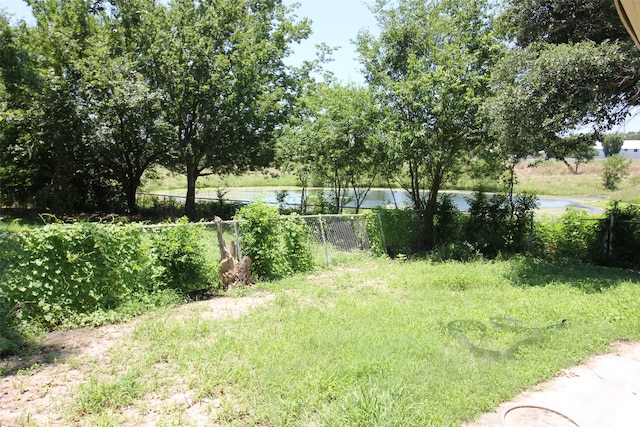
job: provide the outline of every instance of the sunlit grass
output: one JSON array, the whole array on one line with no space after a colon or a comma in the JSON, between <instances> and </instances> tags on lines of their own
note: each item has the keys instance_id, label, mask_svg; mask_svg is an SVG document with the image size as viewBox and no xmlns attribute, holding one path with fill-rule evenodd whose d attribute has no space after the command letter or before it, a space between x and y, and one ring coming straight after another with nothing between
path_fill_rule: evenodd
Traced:
<instances>
[{"instance_id":1,"label":"sunlit grass","mask_svg":"<svg viewBox=\"0 0 640 427\"><path fill-rule=\"evenodd\" d=\"M274 170L269 170L265 171L255 171L237 175L220 175L216 174L204 176L197 179L197 189L207 189L214 193L218 189L222 191L226 189L240 187L277 187L298 186L299 182L295 176ZM158 168L145 174L143 178L143 185L140 192L154 192L184 190L186 194L187 183L186 175L173 173L163 168Z\"/></svg>"},{"instance_id":2,"label":"sunlit grass","mask_svg":"<svg viewBox=\"0 0 640 427\"><path fill-rule=\"evenodd\" d=\"M150 385L160 363L165 377L187 385L197 402L217 402L210 421L221 425L336 426L374 425L395 426L457 425L495 407L499 402L567 367L578 363L591 354L603 351L610 342L621 339L640 339L640 273L585 266L558 266L526 259L469 263L435 263L425 260L402 262L359 258L358 262L256 286L258 290L276 293L274 301L239 319L213 320L192 312L185 317L155 316L138 324L133 339L119 348L115 360L123 365L118 371L144 373L138 382ZM531 328L543 327L567 320L565 328L548 330L540 343L522 348L514 358L500 361L477 357L448 332L447 325L451 320L468 319L487 324L490 316L504 316L520 320L522 325ZM492 329L486 336L470 334L477 344L496 350L504 348L522 336ZM167 384L159 383L154 390L142 390L138 393L166 394ZM95 417L102 412L98 404L92 412ZM105 383L119 385L119 380Z\"/></svg>"}]
</instances>

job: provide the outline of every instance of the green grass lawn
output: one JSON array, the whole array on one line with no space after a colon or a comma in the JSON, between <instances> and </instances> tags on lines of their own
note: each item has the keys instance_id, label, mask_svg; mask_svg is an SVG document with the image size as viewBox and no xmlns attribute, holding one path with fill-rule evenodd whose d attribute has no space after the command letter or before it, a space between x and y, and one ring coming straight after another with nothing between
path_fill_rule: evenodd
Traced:
<instances>
[{"instance_id":1,"label":"green grass lawn","mask_svg":"<svg viewBox=\"0 0 640 427\"><path fill-rule=\"evenodd\" d=\"M527 388L550 377L563 368L577 364L592 354L604 351L613 340L640 340L640 273L589 266L558 266L523 258L490 262L458 263L435 263L425 260L403 262L365 258L338 267L268 283L238 293L268 292L275 295L273 302L256 309L249 315L234 319L208 319L193 311L179 317L166 312L138 322L133 337L115 348L109 367L95 372L82 384L67 408L69 418L85 425L134 425L135 414L143 414L153 400L168 399L179 391L190 390L195 404L205 407L211 425L254 426L453 426L472 419ZM539 328L566 320L564 328L545 329L539 342L521 348L513 358L495 360L474 355L446 326L450 321L466 319L487 324L487 333L467 332L474 345L493 350L504 349L533 332L490 328L488 321L493 315L518 319L525 328ZM164 418L167 425L177 420L189 426L188 408L177 406Z\"/></svg>"}]
</instances>

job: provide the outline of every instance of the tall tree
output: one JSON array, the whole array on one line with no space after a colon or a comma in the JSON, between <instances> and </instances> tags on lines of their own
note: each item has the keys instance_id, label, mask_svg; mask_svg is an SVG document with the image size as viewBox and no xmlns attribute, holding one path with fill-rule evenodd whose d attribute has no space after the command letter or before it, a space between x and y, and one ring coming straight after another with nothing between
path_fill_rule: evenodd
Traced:
<instances>
[{"instance_id":1,"label":"tall tree","mask_svg":"<svg viewBox=\"0 0 640 427\"><path fill-rule=\"evenodd\" d=\"M33 149L34 139L32 126L36 118L41 116L35 102L39 95L41 87L36 60L30 51L24 26L16 27L11 25L9 19L0 12L0 179L0 204L8 205L27 202L33 193L37 168L33 161Z\"/></svg>"},{"instance_id":2,"label":"tall tree","mask_svg":"<svg viewBox=\"0 0 640 427\"><path fill-rule=\"evenodd\" d=\"M98 24L92 10L94 2L87 0L29 0L36 20L36 26L23 29L23 43L36 65L38 84L37 89L31 91L29 126L21 132L20 137L11 141L15 149L15 157L30 162L30 167L20 169L29 175L30 201L40 208L61 212L84 209L95 204L97 200L103 200L109 191L109 184L96 164L91 142L92 133L89 126L83 75L93 45L97 42Z\"/></svg>"},{"instance_id":3,"label":"tall tree","mask_svg":"<svg viewBox=\"0 0 640 427\"><path fill-rule=\"evenodd\" d=\"M358 35L358 47L368 83L373 87L383 105L388 105L390 111L388 128L397 144L391 149L399 153L398 159L409 168L410 180L408 188L416 208L426 208L427 247L431 246L438 193L445 183L456 178L479 152L484 149L487 141L478 114L482 97L488 93L488 72L501 50L494 37L489 2L481 0L450 1L446 0L428 2L416 0L400 0L395 2L378 0L373 9L381 29L379 38L365 32ZM423 195L427 191L426 201Z\"/></svg>"},{"instance_id":4,"label":"tall tree","mask_svg":"<svg viewBox=\"0 0 640 427\"><path fill-rule=\"evenodd\" d=\"M167 101L166 93L159 89L152 89L149 83L154 61L152 47L167 11L164 7L157 4L155 0L112 0L97 10L103 34L100 44L94 46L92 57L85 78L89 100L90 117L95 129L95 149L107 173L118 182L130 213L137 213L136 195L143 173L152 166L171 161L173 153L172 143L175 139L175 130L167 120L167 116L163 108Z\"/></svg>"},{"instance_id":5,"label":"tall tree","mask_svg":"<svg viewBox=\"0 0 640 427\"><path fill-rule=\"evenodd\" d=\"M128 211L135 215L138 211L136 196L143 173L152 166L169 162L173 153L172 144L175 139L175 131L166 119L166 115L162 107L166 98L162 92L151 90L143 76L128 63L112 62L110 67L101 70L101 80L91 82L97 96L91 106L92 118L96 132L96 152L100 157L102 163L119 183L126 200Z\"/></svg>"},{"instance_id":6,"label":"tall tree","mask_svg":"<svg viewBox=\"0 0 640 427\"><path fill-rule=\"evenodd\" d=\"M330 83L321 84L304 98L304 110L298 120L294 120L284 131L279 141L279 153L286 166L294 170L303 182L311 174L331 184L334 213L340 213L348 199L352 197L358 212L384 162L376 120L377 112L370 93L367 88Z\"/></svg>"},{"instance_id":7,"label":"tall tree","mask_svg":"<svg viewBox=\"0 0 640 427\"><path fill-rule=\"evenodd\" d=\"M187 174L186 214L190 216L194 214L196 181L200 176L211 173L235 173L267 163L272 157L273 149L271 143L273 132L286 117L295 98L297 84L295 74L282 61L290 52L289 45L308 36L310 29L307 21L295 22L289 16L289 10L278 0L175 0L170 3L170 8L162 35L155 48L159 66L154 74L154 84L166 91L168 98L166 105L170 121L177 130L176 146L179 160L172 168Z\"/></svg>"},{"instance_id":8,"label":"tall tree","mask_svg":"<svg viewBox=\"0 0 640 427\"><path fill-rule=\"evenodd\" d=\"M495 151L503 160L503 164L510 173L509 187L513 189L515 165L524 158L544 156L562 161L573 170L567 158L576 159L575 172L579 163L593 159L595 141L606 131L627 117L630 107L639 102L638 69L640 56L619 19L613 2L579 0L509 0L499 19L506 43L512 49L491 72L494 95L485 102L485 110L492 121L491 132L498 142Z\"/></svg>"}]
</instances>

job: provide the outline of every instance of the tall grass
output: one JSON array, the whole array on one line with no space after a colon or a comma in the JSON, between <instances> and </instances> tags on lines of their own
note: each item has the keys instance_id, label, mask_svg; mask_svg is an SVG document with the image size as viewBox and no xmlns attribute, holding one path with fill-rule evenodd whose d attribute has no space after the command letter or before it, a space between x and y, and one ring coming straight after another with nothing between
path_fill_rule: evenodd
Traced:
<instances>
[{"instance_id":1,"label":"tall grass","mask_svg":"<svg viewBox=\"0 0 640 427\"><path fill-rule=\"evenodd\" d=\"M113 371L141 373L137 380L149 385L160 365L166 381L169 377L191 389L196 402L210 405L210 421L221 425L334 426L453 426L489 410L505 399L594 353L602 352L610 341L640 339L640 273L584 266L558 266L525 259L463 264L454 262L359 260L359 264L258 285L255 289L276 293L275 302L236 320L210 320L192 312L187 317L157 316L139 323L132 339L117 350ZM524 347L511 359L497 361L472 355L447 329L449 321L465 319L486 323L491 315L519 319L524 327L542 327L566 320L566 328L549 330L540 343ZM476 344L492 349L505 348L520 338L512 332L489 329L487 336L472 336ZM76 402L77 411L89 418L103 416L103 410L86 404L87 396ZM155 390L135 389L150 396L160 395L177 386L160 382ZM139 406L144 410L144 398L135 393Z\"/></svg>"}]
</instances>

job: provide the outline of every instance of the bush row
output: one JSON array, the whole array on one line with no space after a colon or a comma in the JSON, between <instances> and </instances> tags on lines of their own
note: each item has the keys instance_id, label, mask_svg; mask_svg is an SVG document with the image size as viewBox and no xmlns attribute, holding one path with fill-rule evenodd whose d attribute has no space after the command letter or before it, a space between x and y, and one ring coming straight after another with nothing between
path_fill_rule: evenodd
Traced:
<instances>
[{"instance_id":1,"label":"bush row","mask_svg":"<svg viewBox=\"0 0 640 427\"><path fill-rule=\"evenodd\" d=\"M467 213L461 212L454 203L451 195L445 194L439 199L436 212L433 236L426 236L425 215L424 211L409 211L380 209L371 214L369 221L369 233L372 238L375 252L388 254L393 257L402 254L406 255L422 253L431 248L426 243L433 242L438 255L451 259L465 260L477 256L493 257L500 253L524 252L528 247L534 226L533 213L537 206L537 197L530 194L521 194L510 198L505 195L499 194L490 196L478 190L468 199L469 209Z\"/></svg>"},{"instance_id":2,"label":"bush row","mask_svg":"<svg viewBox=\"0 0 640 427\"><path fill-rule=\"evenodd\" d=\"M71 224L53 223L26 232L6 234L0 237L0 331L4 337L9 332L11 323L26 321L37 323L52 329L79 315L112 310L129 301L167 290L186 297L203 292L216 292L220 287L218 255L215 228L190 223L184 218L175 223L151 227L133 224L97 223L80 222ZM267 279L307 270L312 267L311 235L306 223L294 215L282 221L273 221L278 215L277 209L261 203L255 203L240 209L238 218L244 220L241 224L242 246L253 261L252 270L254 276Z\"/></svg>"},{"instance_id":3,"label":"bush row","mask_svg":"<svg viewBox=\"0 0 640 427\"><path fill-rule=\"evenodd\" d=\"M184 219L174 224L151 228L136 224L77 223L73 224L51 224L27 232L7 234L0 237L0 334L3 340L12 340L12 324L23 321L36 322L48 328L55 328L76 316L94 312L104 312L149 295L168 291L184 296L203 290L214 291L219 287L217 252L214 246L216 230L200 224L190 224ZM554 259L575 259L607 266L637 268L640 264L640 208L612 203L607 209L603 219L591 217L583 211L570 209L560 218L534 221L533 212L537 204L535 196L524 194L510 199L500 194L491 197L477 191L469 200L469 213L461 213L448 196L439 201L434 234L429 240L436 243L434 258L465 260L481 257L494 257L502 253L531 253L536 256ZM311 233L304 221L294 214L282 219L276 208L257 201L238 211L243 251L253 260L252 271L254 277L269 279L308 270L313 266ZM424 252L426 248L424 213L393 210L380 210L367 216L367 229L374 252L398 256ZM4 344L0 339L0 353Z\"/></svg>"},{"instance_id":4,"label":"bush row","mask_svg":"<svg viewBox=\"0 0 640 427\"><path fill-rule=\"evenodd\" d=\"M435 243L434 258L467 260L479 257L493 258L499 254L518 254L525 253L552 260L572 259L604 266L631 268L640 268L640 207L633 205L623 205L615 201L609 205L602 216L592 216L582 210L569 208L561 217L534 219L534 211L537 206L537 196L524 193L511 198L500 194L489 196L481 192L477 192L467 199L469 211L463 214L447 195L439 201L436 217L434 235L430 240ZM370 214L367 225L374 252L393 256L425 253L426 243L424 212L380 209Z\"/></svg>"},{"instance_id":5,"label":"bush row","mask_svg":"<svg viewBox=\"0 0 640 427\"><path fill-rule=\"evenodd\" d=\"M612 202L605 210L604 215L596 217L590 216L584 211L573 209L567 210L564 215L555 220L548 219L536 223L534 239L535 244L533 251L537 256L555 259L577 259L585 262L604 266L636 269L640 268L640 208L635 205L623 205L618 202Z\"/></svg>"},{"instance_id":6,"label":"bush row","mask_svg":"<svg viewBox=\"0 0 640 427\"><path fill-rule=\"evenodd\" d=\"M151 232L139 225L131 224L76 223L72 224L50 224L28 232L5 235L0 239L0 310L16 320L35 321L49 328L54 328L72 316L103 310L110 310L137 296L169 289L186 294L195 287L216 286L216 264L206 257L201 238L195 227L186 224L176 227L162 227Z\"/></svg>"}]
</instances>

